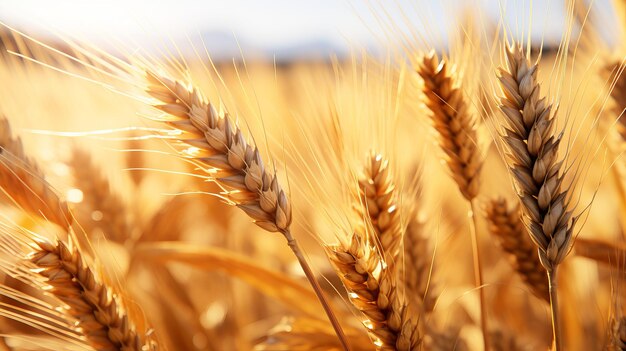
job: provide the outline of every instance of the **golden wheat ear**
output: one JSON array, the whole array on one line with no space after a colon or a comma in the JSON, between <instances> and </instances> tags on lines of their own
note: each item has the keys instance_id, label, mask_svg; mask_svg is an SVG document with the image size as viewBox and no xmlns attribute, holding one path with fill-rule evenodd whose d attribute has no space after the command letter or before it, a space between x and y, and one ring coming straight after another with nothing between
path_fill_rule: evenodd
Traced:
<instances>
[{"instance_id":1,"label":"golden wheat ear","mask_svg":"<svg viewBox=\"0 0 626 351\"><path fill-rule=\"evenodd\" d=\"M28 157L25 152L20 138L13 136L9 122L4 116L0 116L0 187L5 196L14 204L25 212L68 229L72 222L72 218L66 202L55 193L46 181L43 173L35 161Z\"/></svg>"},{"instance_id":2,"label":"golden wheat ear","mask_svg":"<svg viewBox=\"0 0 626 351\"><path fill-rule=\"evenodd\" d=\"M327 246L327 250L330 260L348 292L352 303L367 319L363 322L373 339L378 350L413 350L418 347L420 340L418 325L419 317L415 308L407 301L397 285L397 273L395 269L396 265L388 265L381 260L381 256L364 233L353 234L349 245L343 244Z\"/></svg>"},{"instance_id":3,"label":"golden wheat ear","mask_svg":"<svg viewBox=\"0 0 626 351\"><path fill-rule=\"evenodd\" d=\"M375 235L380 243L383 252L393 260L397 257L402 239L402 225L400 216L395 183L392 176L388 160L381 155L375 152L371 152L364 166L363 171L358 180L359 184L359 197L354 207L359 220L366 220L370 221Z\"/></svg>"},{"instance_id":4,"label":"golden wheat ear","mask_svg":"<svg viewBox=\"0 0 626 351\"><path fill-rule=\"evenodd\" d=\"M514 269L537 297L548 302L550 300L547 276L545 268L540 263L536 247L529 237L521 220L521 214L518 207L509 210L505 198L499 198L488 203L486 210L486 215L489 225L490 232L497 238L503 250L509 257Z\"/></svg>"},{"instance_id":5,"label":"golden wheat ear","mask_svg":"<svg viewBox=\"0 0 626 351\"><path fill-rule=\"evenodd\" d=\"M3 272L33 287L38 294L43 294L44 298L19 291L12 291L9 287L2 285L0 289L1 294L18 303L26 303L29 308L23 309L12 303L6 305L7 310L13 310L17 312L3 315L36 328L66 343L87 345L91 348L99 351L118 350L157 350L159 345L153 332L139 313L128 309L117 289L106 282L104 278L90 266L95 262L84 257L79 248L73 245L70 234L69 244L60 240L51 241L36 234L20 229L11 228L3 225L0 237L0 252L11 260L3 260L0 266Z\"/></svg>"},{"instance_id":6,"label":"golden wheat ear","mask_svg":"<svg viewBox=\"0 0 626 351\"><path fill-rule=\"evenodd\" d=\"M424 81L423 92L425 96L425 103L431 112L430 116L433 125L439 135L439 145L446 155L446 160L451 175L456 182L463 196L470 201L476 197L479 191L480 181L480 172L483 162L478 145L476 118L469 112L468 102L461 87L453 65L445 60L439 60L437 53L433 51L423 57L417 71Z\"/></svg>"},{"instance_id":7,"label":"golden wheat ear","mask_svg":"<svg viewBox=\"0 0 626 351\"><path fill-rule=\"evenodd\" d=\"M102 231L107 239L122 244L129 239L131 230L128 218L129 210L118 194L114 192L109 181L103 174L103 170L98 167L88 152L74 147L69 163L74 179L75 186L83 192L83 203L74 211L81 226L86 232L92 235L98 230ZM99 217L94 217L94 212L98 213Z\"/></svg>"},{"instance_id":8,"label":"golden wheat ear","mask_svg":"<svg viewBox=\"0 0 626 351\"><path fill-rule=\"evenodd\" d=\"M222 109L218 110L193 86L147 70L145 74L147 84L146 93L156 99L153 107L165 113L161 120L179 132L178 141L194 148L198 152L190 158L206 172L208 178L220 185L223 191L221 195L243 211L260 227L269 232L280 232L286 239L319 299L344 348L348 351L349 345L341 326L334 313L300 247L290 231L292 216L291 202L273 170L265 166L259 150L253 143L247 141L242 132L231 120L230 115Z\"/></svg>"},{"instance_id":9,"label":"golden wheat ear","mask_svg":"<svg viewBox=\"0 0 626 351\"><path fill-rule=\"evenodd\" d=\"M28 258L33 264L35 269L49 287L48 292L56 297L68 306L67 312L78 321L78 326L89 343L97 350L157 350L156 342L138 333L135 324L128 314L117 294L113 292L113 289L102 282L87 264L78 250L60 241L54 242L38 241L35 248Z\"/></svg>"},{"instance_id":10,"label":"golden wheat ear","mask_svg":"<svg viewBox=\"0 0 626 351\"><path fill-rule=\"evenodd\" d=\"M231 202L249 215L257 225L270 232L287 232L291 223L291 204L286 193L282 188L275 174L265 166L258 148L245 139L241 130L233 124L228 113L223 110L218 111L196 88L148 71L146 75L148 84L146 92L159 101L154 107L166 113L166 123L180 132L178 140L199 150L199 154L192 158L209 173L211 178L224 187L225 194Z\"/></svg>"},{"instance_id":11,"label":"golden wheat ear","mask_svg":"<svg viewBox=\"0 0 626 351\"><path fill-rule=\"evenodd\" d=\"M449 168L451 177L455 180L460 191L469 204L472 221L470 225L470 236L472 243L472 255L474 270L474 282L479 294L481 326L485 351L489 350L490 344L489 339L488 312L483 283L483 270L481 259L477 221L476 200L480 186L480 172L483 165L483 160L478 144L476 119L470 111L468 101L461 86L461 80L455 66L445 59L440 59L434 50L420 59L417 70L424 83L423 87L424 101L429 110L432 123L439 136L439 145L446 155L445 160Z\"/></svg>"},{"instance_id":12,"label":"golden wheat ear","mask_svg":"<svg viewBox=\"0 0 626 351\"><path fill-rule=\"evenodd\" d=\"M505 159L516 186L523 214L522 218L533 242L538 248L540 261L548 273L553 321L554 337L557 351L561 350L560 327L558 319L558 304L556 282L557 267L563 261L573 245L574 238L573 231L577 217L573 215L572 192L573 186L562 187L566 169L559 159L558 150L563 133L555 134L555 120L551 106L541 94L537 74L538 64L530 61L521 45L515 44L506 48L504 53L506 66L499 69L498 76L501 88L500 107L507 124L501 137L507 148L508 153Z\"/></svg>"},{"instance_id":13,"label":"golden wheat ear","mask_svg":"<svg viewBox=\"0 0 626 351\"><path fill-rule=\"evenodd\" d=\"M431 249L429 240L425 233L424 223L414 214L408 218L408 223L404 235L404 257L403 264L401 268L400 278L403 281L408 299L413 299L423 306L424 313L431 313L434 309L437 295L435 285L432 278L434 271L432 257L434 253Z\"/></svg>"}]
</instances>

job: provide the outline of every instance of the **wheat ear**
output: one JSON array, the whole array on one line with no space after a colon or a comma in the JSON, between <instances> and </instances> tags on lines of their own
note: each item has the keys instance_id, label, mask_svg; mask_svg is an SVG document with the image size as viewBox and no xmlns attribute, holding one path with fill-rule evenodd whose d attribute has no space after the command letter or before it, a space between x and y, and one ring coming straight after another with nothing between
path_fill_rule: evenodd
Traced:
<instances>
[{"instance_id":1,"label":"wheat ear","mask_svg":"<svg viewBox=\"0 0 626 351\"><path fill-rule=\"evenodd\" d=\"M482 160L477 144L476 120L468 110L468 104L460 85L456 71L445 59L440 61L434 50L421 60L418 71L424 82L423 92L425 96L425 103L431 112L430 116L434 127L439 134L439 144L447 157L446 161L452 175L464 197L470 201L475 198L479 191L480 172L482 165Z\"/></svg>"},{"instance_id":2,"label":"wheat ear","mask_svg":"<svg viewBox=\"0 0 626 351\"><path fill-rule=\"evenodd\" d=\"M508 255L512 263L514 269L537 297L549 302L550 298L549 291L548 282L545 269L541 264L539 260L536 247L529 237L521 220L519 208L509 209L505 198L499 198L488 203L486 210L486 217L488 221L490 232L497 237L501 247Z\"/></svg>"},{"instance_id":3,"label":"wheat ear","mask_svg":"<svg viewBox=\"0 0 626 351\"><path fill-rule=\"evenodd\" d=\"M21 139L13 136L8 120L0 115L0 187L3 193L7 196L19 207L23 210L67 229L72 221L68 207L65 201L61 200L45 180L43 173L36 163L25 154Z\"/></svg>"},{"instance_id":4,"label":"wheat ear","mask_svg":"<svg viewBox=\"0 0 626 351\"><path fill-rule=\"evenodd\" d=\"M459 76L454 67L445 60L440 61L434 50L431 53L423 57L418 67L418 72L424 82L423 92L425 96L425 103L430 110L432 122L439 135L439 144L447 157L446 161L452 177L456 182L462 194L469 203L472 221L470 225L470 232L472 244L472 254L474 270L474 282L479 291L481 315L481 326L485 351L490 349L488 320L485 295L483 285L481 258L479 247L477 231L477 215L475 199L479 191L480 171L483 164L477 142L477 129L475 117L469 112L467 100L461 87Z\"/></svg>"},{"instance_id":5,"label":"wheat ear","mask_svg":"<svg viewBox=\"0 0 626 351\"><path fill-rule=\"evenodd\" d=\"M379 350L417 350L419 346L418 321L413 315L414 311L410 311L410 306L398 290L396 283L395 265L388 266L380 258L370 240L361 235L353 235L349 245L341 244L327 247L329 257L338 274L349 293L352 304L366 316L364 323L369 332L376 340L375 344Z\"/></svg>"},{"instance_id":6,"label":"wheat ear","mask_svg":"<svg viewBox=\"0 0 626 351\"><path fill-rule=\"evenodd\" d=\"M79 217L79 223L91 234L94 228L100 228L104 233L107 239L120 243L124 243L130 236L130 229L127 217L128 209L118 194L113 192L109 181L103 174L101 169L94 163L90 154L86 151L75 148L69 162L75 181L75 186L83 192L84 198L82 205L76 212ZM93 215L94 211L99 211L101 218L96 220Z\"/></svg>"},{"instance_id":7,"label":"wheat ear","mask_svg":"<svg viewBox=\"0 0 626 351\"><path fill-rule=\"evenodd\" d=\"M36 244L36 250L30 255L29 259L35 266L34 270L43 277L50 288L49 292L69 306L67 313L78 320L78 325L90 344L98 351L111 350L156 350L157 343L139 334L117 295L112 292L111 288L101 282L86 264L78 250L70 247L61 241L54 243L39 240Z\"/></svg>"},{"instance_id":8,"label":"wheat ear","mask_svg":"<svg viewBox=\"0 0 626 351\"><path fill-rule=\"evenodd\" d=\"M508 148L507 162L516 185L523 211L523 219L532 240L538 247L540 260L548 274L553 322L553 329L556 349L561 351L560 331L556 279L557 267L569 252L573 242L573 227L576 220L574 216L567 190L561 190L563 176L561 172L562 161L558 160L558 148L563 134L555 135L552 108L540 94L540 87L537 81L537 63L532 64L521 46L515 45L505 49L506 68L499 68L499 77L503 95L500 100L500 108L506 118L508 126L501 137Z\"/></svg>"},{"instance_id":9,"label":"wheat ear","mask_svg":"<svg viewBox=\"0 0 626 351\"><path fill-rule=\"evenodd\" d=\"M403 272L400 275L409 298L422 304L425 313L429 313L433 311L436 300L433 283L431 278L433 272L431 259L433 254L429 246L429 240L424 234L424 224L418 219L416 215L410 215L404 235L404 259L402 267Z\"/></svg>"},{"instance_id":10,"label":"wheat ear","mask_svg":"<svg viewBox=\"0 0 626 351\"><path fill-rule=\"evenodd\" d=\"M402 225L397 204L396 190L392 175L390 174L389 163L382 155L372 152L368 158L362 173L359 178L359 201L355 204L355 208L360 220L369 219L373 228L374 232L381 244L383 251L393 259L397 256L402 238Z\"/></svg>"},{"instance_id":11,"label":"wheat ear","mask_svg":"<svg viewBox=\"0 0 626 351\"><path fill-rule=\"evenodd\" d=\"M250 216L257 225L270 232L279 232L284 235L290 247L296 256L305 274L316 293L345 349L350 349L344 333L301 249L290 231L292 216L291 203L273 171L265 167L258 148L252 143L247 142L241 130L233 124L228 113L222 109L218 111L201 93L197 88L152 72L146 72L147 84L146 92L158 101L153 106L166 114L163 121L180 132L178 140L195 148L199 153L193 156L193 160L206 171L209 176L223 188L224 194L231 202Z\"/></svg>"},{"instance_id":12,"label":"wheat ear","mask_svg":"<svg viewBox=\"0 0 626 351\"><path fill-rule=\"evenodd\" d=\"M217 111L213 105L195 88L179 81L175 81L166 77L147 72L147 93L159 101L154 107L166 113L166 123L181 132L177 139L196 148L200 153L192 158L209 173L212 179L224 187L225 194L238 207L248 214L257 225L270 232L288 232L291 221L291 204L274 173L265 167L258 148L245 139L241 130L233 124L229 114L223 110Z\"/></svg>"}]
</instances>

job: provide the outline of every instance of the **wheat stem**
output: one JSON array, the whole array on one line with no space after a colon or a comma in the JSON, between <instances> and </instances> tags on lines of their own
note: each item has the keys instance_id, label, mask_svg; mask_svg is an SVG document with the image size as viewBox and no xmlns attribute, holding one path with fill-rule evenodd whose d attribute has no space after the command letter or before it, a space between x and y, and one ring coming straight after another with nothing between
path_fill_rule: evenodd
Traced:
<instances>
[{"instance_id":1,"label":"wheat stem","mask_svg":"<svg viewBox=\"0 0 626 351\"><path fill-rule=\"evenodd\" d=\"M470 205L470 215L472 220L470 224L470 234L472 245L472 250L474 273L474 279L475 285L478 289L479 293L481 316L481 327L483 335L484 350L488 351L490 347L489 338L489 334L485 296L483 286L483 280L480 250L478 242L477 229L477 221L475 200L469 201Z\"/></svg>"},{"instance_id":2,"label":"wheat stem","mask_svg":"<svg viewBox=\"0 0 626 351\"><path fill-rule=\"evenodd\" d=\"M552 323L553 334L554 342L554 351L562 350L562 347L560 335L561 328L560 324L558 303L557 282L557 266L553 266L555 267L547 272L549 282L550 300Z\"/></svg>"},{"instance_id":3,"label":"wheat stem","mask_svg":"<svg viewBox=\"0 0 626 351\"><path fill-rule=\"evenodd\" d=\"M349 351L350 349L346 336L323 291L304 255L302 250L297 242L293 237L290 231L283 231L283 234L287 240L289 246L296 257L315 293L323 307L332 325L334 330L338 337L344 350Z\"/></svg>"}]
</instances>

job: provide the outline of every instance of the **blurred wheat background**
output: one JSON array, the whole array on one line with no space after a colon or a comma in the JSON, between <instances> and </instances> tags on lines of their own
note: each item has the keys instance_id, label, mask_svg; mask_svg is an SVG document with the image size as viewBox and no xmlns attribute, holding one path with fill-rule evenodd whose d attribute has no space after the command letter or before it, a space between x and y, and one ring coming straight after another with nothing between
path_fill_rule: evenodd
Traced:
<instances>
[{"instance_id":1,"label":"blurred wheat background","mask_svg":"<svg viewBox=\"0 0 626 351\"><path fill-rule=\"evenodd\" d=\"M567 1L377 2L295 5L288 2L209 4L182 1L177 9L155 5L153 16L142 13L140 3L38 6L35 2L0 3L0 82L0 181L2 211L0 217L0 350L626 350L624 297L626 205L625 128L621 117L626 104L626 85L623 80L626 1Z\"/></svg>"}]
</instances>

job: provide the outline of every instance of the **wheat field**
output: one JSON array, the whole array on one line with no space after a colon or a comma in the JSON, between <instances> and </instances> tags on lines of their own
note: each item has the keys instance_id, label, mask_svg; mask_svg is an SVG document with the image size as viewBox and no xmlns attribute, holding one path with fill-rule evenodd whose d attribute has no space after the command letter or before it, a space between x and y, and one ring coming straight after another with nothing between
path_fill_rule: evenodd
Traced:
<instances>
[{"instance_id":1,"label":"wheat field","mask_svg":"<svg viewBox=\"0 0 626 351\"><path fill-rule=\"evenodd\" d=\"M626 81L622 76L626 51L626 1L612 0L613 18L584 1L561 1L566 18L559 42L533 36L529 25L493 20L467 8L450 15L446 41L418 30L423 23L397 23L384 15L384 4L373 5L387 45L382 55L354 47L350 55L322 61L277 62L269 60L214 61L202 46L182 55L176 43L165 43L158 51L121 46L111 51L61 33L54 39L42 39L8 23L1 25L0 107L0 350L494 350L626 350L626 309L623 290L626 271L626 151Z\"/></svg>"}]
</instances>

